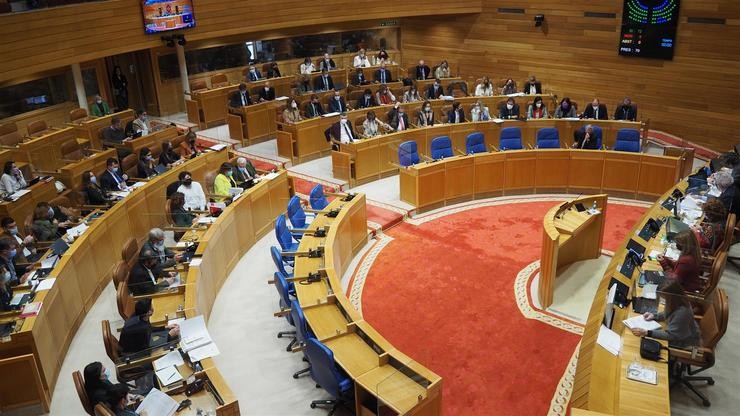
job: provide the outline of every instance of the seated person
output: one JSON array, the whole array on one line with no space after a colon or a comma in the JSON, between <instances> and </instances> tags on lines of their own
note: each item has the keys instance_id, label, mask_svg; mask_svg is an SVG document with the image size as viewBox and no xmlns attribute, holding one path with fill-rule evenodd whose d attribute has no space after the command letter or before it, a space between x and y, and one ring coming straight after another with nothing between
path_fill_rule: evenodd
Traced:
<instances>
[{"instance_id":1,"label":"seated person","mask_svg":"<svg viewBox=\"0 0 740 416\"><path fill-rule=\"evenodd\" d=\"M701 333L694 317L690 301L677 281L666 279L658 290L659 296L664 299L665 305L663 311L655 315L649 312L644 314L644 319L648 321L666 321L666 329L647 330L640 328L631 329L633 334L641 337L645 336L668 341L670 347L684 348L688 347L701 346Z\"/></svg>"},{"instance_id":2,"label":"seated person","mask_svg":"<svg viewBox=\"0 0 740 416\"><path fill-rule=\"evenodd\" d=\"M397 103L390 117L390 123L391 128L395 131L403 131L407 130L412 127L409 121L408 116L405 112L404 108Z\"/></svg>"},{"instance_id":3,"label":"seated person","mask_svg":"<svg viewBox=\"0 0 740 416\"><path fill-rule=\"evenodd\" d=\"M255 65L251 64L249 67L247 74L247 81L249 81L253 82L262 79L262 75L260 71L256 69Z\"/></svg>"},{"instance_id":4,"label":"seated person","mask_svg":"<svg viewBox=\"0 0 740 416\"><path fill-rule=\"evenodd\" d=\"M173 150L171 142L168 140L162 142L161 147L161 152L159 158L159 164L169 168L177 164L181 161L180 155Z\"/></svg>"},{"instance_id":5,"label":"seated person","mask_svg":"<svg viewBox=\"0 0 740 416\"><path fill-rule=\"evenodd\" d=\"M447 115L447 123L460 123L465 122L465 115L464 111L462 107L458 101L453 101L452 107L449 111Z\"/></svg>"},{"instance_id":6,"label":"seated person","mask_svg":"<svg viewBox=\"0 0 740 416\"><path fill-rule=\"evenodd\" d=\"M2 278L5 282L6 286L15 286L21 284L25 284L31 273L26 272L20 276L17 272L26 270L15 265L15 258L17 254L17 245L13 239L3 238L0 241L0 266L4 266L6 271L10 274L4 274Z\"/></svg>"},{"instance_id":7,"label":"seated person","mask_svg":"<svg viewBox=\"0 0 740 416\"><path fill-rule=\"evenodd\" d=\"M252 101L249 93L247 90L246 84L242 83L238 86L238 91L235 91L231 96L229 102L229 106L235 108L247 106L252 105Z\"/></svg>"},{"instance_id":8,"label":"seated person","mask_svg":"<svg viewBox=\"0 0 740 416\"><path fill-rule=\"evenodd\" d=\"M736 190L737 185L736 185L731 171L727 168L722 168L711 176L709 181L713 182L713 187L716 187L716 191L720 195L716 198L722 203L729 213L734 213L737 209L735 202Z\"/></svg>"},{"instance_id":9,"label":"seated person","mask_svg":"<svg viewBox=\"0 0 740 416\"><path fill-rule=\"evenodd\" d=\"M156 168L157 164L152 154L151 150L147 147L140 148L138 163L137 164L137 175L141 178L149 178L157 175Z\"/></svg>"},{"instance_id":10,"label":"seated person","mask_svg":"<svg viewBox=\"0 0 740 416\"><path fill-rule=\"evenodd\" d=\"M702 205L703 215L703 220L697 225L691 227L698 241L701 248L705 250L710 254L715 253L716 249L721 246L724 238L725 228L728 213L722 202L715 198L710 198Z\"/></svg>"},{"instance_id":11,"label":"seated person","mask_svg":"<svg viewBox=\"0 0 740 416\"><path fill-rule=\"evenodd\" d=\"M396 98L389 89L387 85L382 84L378 90L376 94L376 100L379 104L384 105L389 105L395 102Z\"/></svg>"},{"instance_id":12,"label":"seated person","mask_svg":"<svg viewBox=\"0 0 740 416\"><path fill-rule=\"evenodd\" d=\"M278 65L277 62L272 62L269 67L268 72L267 74L268 78L274 78L281 77L281 73Z\"/></svg>"},{"instance_id":13,"label":"seated person","mask_svg":"<svg viewBox=\"0 0 740 416\"><path fill-rule=\"evenodd\" d=\"M366 88L363 92L363 95L358 99L355 109L359 109L377 106L378 104L370 89Z\"/></svg>"},{"instance_id":14,"label":"seated person","mask_svg":"<svg viewBox=\"0 0 740 416\"><path fill-rule=\"evenodd\" d=\"M493 85L490 81L489 77L485 76L482 80L482 82L477 85L475 89L474 96L493 96Z\"/></svg>"},{"instance_id":15,"label":"seated person","mask_svg":"<svg viewBox=\"0 0 740 416\"><path fill-rule=\"evenodd\" d=\"M380 64L380 68L375 71L374 77L374 81L377 83L385 84L393 81L391 71L387 69L384 62Z\"/></svg>"},{"instance_id":16,"label":"seated person","mask_svg":"<svg viewBox=\"0 0 740 416\"><path fill-rule=\"evenodd\" d=\"M236 161L236 168L234 171L233 178L237 185L245 189L250 187L254 185L254 180L259 177L259 176L255 168L249 160L243 157L239 157Z\"/></svg>"},{"instance_id":17,"label":"seated person","mask_svg":"<svg viewBox=\"0 0 740 416\"><path fill-rule=\"evenodd\" d=\"M368 138L382 134L381 128L386 131L391 130L391 126L379 120L377 120L375 112L371 110L367 112L366 118L363 122L363 129L364 133L361 135Z\"/></svg>"},{"instance_id":18,"label":"seated person","mask_svg":"<svg viewBox=\"0 0 740 416\"><path fill-rule=\"evenodd\" d=\"M195 222L197 217L193 214L184 209L184 195L179 192L175 192L170 199L170 212L175 226L180 227L191 227Z\"/></svg>"},{"instance_id":19,"label":"seated person","mask_svg":"<svg viewBox=\"0 0 740 416\"><path fill-rule=\"evenodd\" d=\"M104 101L100 95L96 94L94 98L94 102L90 106L90 114L97 117L100 117L108 115L112 113L108 104Z\"/></svg>"},{"instance_id":20,"label":"seated person","mask_svg":"<svg viewBox=\"0 0 740 416\"><path fill-rule=\"evenodd\" d=\"M264 87L261 89L259 91L260 102L269 101L275 100L275 91L270 82L268 81L269 82L265 82Z\"/></svg>"},{"instance_id":21,"label":"seated person","mask_svg":"<svg viewBox=\"0 0 740 416\"><path fill-rule=\"evenodd\" d=\"M355 72L352 76L351 83L351 85L356 86L366 85L370 83L365 77L362 68L356 68Z\"/></svg>"},{"instance_id":22,"label":"seated person","mask_svg":"<svg viewBox=\"0 0 740 416\"><path fill-rule=\"evenodd\" d=\"M147 240L143 245L140 251L140 257L150 257L145 255L146 252L150 252L157 260L156 271L175 266L176 262L184 260L182 254L178 254L171 250L165 246L165 238L164 231L159 228L153 228L149 231Z\"/></svg>"},{"instance_id":23,"label":"seated person","mask_svg":"<svg viewBox=\"0 0 740 416\"><path fill-rule=\"evenodd\" d=\"M114 385L110 380L111 376L111 370L102 365L100 362L92 362L85 366L83 371L84 381L84 388L89 400L90 404L94 406L99 403L107 404L111 397L111 392Z\"/></svg>"},{"instance_id":24,"label":"seated person","mask_svg":"<svg viewBox=\"0 0 740 416\"><path fill-rule=\"evenodd\" d=\"M324 53L322 60L320 62L320 68L321 70L325 69L329 70L333 70L337 68L335 63L330 54L328 53Z\"/></svg>"},{"instance_id":25,"label":"seated person","mask_svg":"<svg viewBox=\"0 0 740 416\"><path fill-rule=\"evenodd\" d=\"M129 399L130 389L128 385L124 383L119 383L111 386L109 401L108 399L107 406L116 416L149 416L145 410L140 415L132 408L130 408Z\"/></svg>"},{"instance_id":26,"label":"seated person","mask_svg":"<svg viewBox=\"0 0 740 416\"><path fill-rule=\"evenodd\" d=\"M310 58L311 57L305 57L303 62L300 66L299 71L300 69L300 74L309 75L314 72L316 71L316 69Z\"/></svg>"},{"instance_id":27,"label":"seated person","mask_svg":"<svg viewBox=\"0 0 740 416\"><path fill-rule=\"evenodd\" d=\"M0 225L2 228L2 234L0 234L0 239L4 239L6 238L15 241L17 250L14 259L14 263L26 264L37 261L41 253L37 253L37 250L35 246L35 238L31 235L22 235L18 228L16 221L10 217L3 217L0 221ZM16 266L17 271L21 271L25 272L26 266L20 267Z\"/></svg>"},{"instance_id":28,"label":"seated person","mask_svg":"<svg viewBox=\"0 0 740 416\"><path fill-rule=\"evenodd\" d=\"M637 121L637 109L634 105L633 107L630 97L625 97L621 105L617 107L614 115L614 119L616 120Z\"/></svg>"},{"instance_id":29,"label":"seated person","mask_svg":"<svg viewBox=\"0 0 740 416\"><path fill-rule=\"evenodd\" d=\"M506 103L501 106L499 113L499 118L504 119L518 119L520 116L520 110L514 99L510 97L507 99Z\"/></svg>"},{"instance_id":30,"label":"seated person","mask_svg":"<svg viewBox=\"0 0 740 416\"><path fill-rule=\"evenodd\" d=\"M539 119L548 118L549 116L547 109L543 101L541 96L536 96L532 104L529 105L527 112L527 119Z\"/></svg>"},{"instance_id":31,"label":"seated person","mask_svg":"<svg viewBox=\"0 0 740 416\"><path fill-rule=\"evenodd\" d=\"M376 56L376 60L380 62L386 62L390 60L390 57L385 48L386 47L380 47L380 51L379 52Z\"/></svg>"},{"instance_id":32,"label":"seated person","mask_svg":"<svg viewBox=\"0 0 740 416\"><path fill-rule=\"evenodd\" d=\"M561 101L559 106L556 109L554 117L557 119L564 118L577 118L576 110L574 104L573 106L569 97L564 97Z\"/></svg>"},{"instance_id":33,"label":"seated person","mask_svg":"<svg viewBox=\"0 0 740 416\"><path fill-rule=\"evenodd\" d=\"M192 129L190 126L186 135L186 140L180 143L180 151L186 159L191 159L201 154L198 148L197 143L197 137L196 133Z\"/></svg>"},{"instance_id":34,"label":"seated person","mask_svg":"<svg viewBox=\"0 0 740 416\"><path fill-rule=\"evenodd\" d=\"M151 298L147 298L136 301L134 315L125 321L119 340L119 344L124 354L128 355L142 352L154 346L161 345L161 343L151 345L152 332L163 332L167 329L167 338L168 342L175 340L179 337L180 332L179 325L174 324L163 327L153 327L149 321L154 312Z\"/></svg>"},{"instance_id":35,"label":"seated person","mask_svg":"<svg viewBox=\"0 0 740 416\"><path fill-rule=\"evenodd\" d=\"M332 125L328 130L328 135L327 139L333 143L332 150L339 150L339 144L350 143L359 138L352 125L348 120L346 112L340 115L340 120Z\"/></svg>"},{"instance_id":36,"label":"seated person","mask_svg":"<svg viewBox=\"0 0 740 416\"><path fill-rule=\"evenodd\" d=\"M63 233L59 228L59 222L55 219L53 217L48 208L41 206L37 206L33 212L32 234L37 241L53 241L60 237Z\"/></svg>"},{"instance_id":37,"label":"seated person","mask_svg":"<svg viewBox=\"0 0 740 416\"><path fill-rule=\"evenodd\" d=\"M542 94L541 82L536 79L535 75L530 75L529 79L525 82L522 90L525 94L532 95L537 95Z\"/></svg>"},{"instance_id":38,"label":"seated person","mask_svg":"<svg viewBox=\"0 0 740 416\"><path fill-rule=\"evenodd\" d=\"M283 111L282 116L283 122L291 124L298 122L304 119L301 117L297 101L293 98L291 98L288 103L287 107Z\"/></svg>"},{"instance_id":39,"label":"seated person","mask_svg":"<svg viewBox=\"0 0 740 416\"><path fill-rule=\"evenodd\" d=\"M430 78L431 78L430 68L426 65L424 60L419 60L418 64L415 68L415 79L420 80L424 80Z\"/></svg>"},{"instance_id":40,"label":"seated person","mask_svg":"<svg viewBox=\"0 0 740 416\"><path fill-rule=\"evenodd\" d=\"M657 258L666 274L669 279L677 280L685 292L695 292L699 291L703 288L703 284L700 278L702 259L700 247L693 232L687 230L679 233L674 239L676 247L681 253L678 259L674 261L663 255L658 255Z\"/></svg>"},{"instance_id":41,"label":"seated person","mask_svg":"<svg viewBox=\"0 0 740 416\"><path fill-rule=\"evenodd\" d=\"M444 59L436 69L435 72L435 78L449 78L450 76L450 70L448 62Z\"/></svg>"},{"instance_id":42,"label":"seated person","mask_svg":"<svg viewBox=\"0 0 740 416\"><path fill-rule=\"evenodd\" d=\"M427 100L438 99L444 94L440 79L437 78L432 85L428 85L426 93Z\"/></svg>"},{"instance_id":43,"label":"seated person","mask_svg":"<svg viewBox=\"0 0 740 416\"><path fill-rule=\"evenodd\" d=\"M149 124L147 112L142 109L136 112L136 117L132 122L132 126L133 136L135 137L137 134L141 136L145 136L149 134L151 130L150 124Z\"/></svg>"},{"instance_id":44,"label":"seated person","mask_svg":"<svg viewBox=\"0 0 740 416\"><path fill-rule=\"evenodd\" d=\"M200 211L205 210L207 201L201 185L197 182L193 181L191 173L187 171L182 171L178 176L180 184L176 191L184 195L184 209L191 210L198 210Z\"/></svg>"},{"instance_id":45,"label":"seated person","mask_svg":"<svg viewBox=\"0 0 740 416\"><path fill-rule=\"evenodd\" d=\"M11 285L11 274L5 265L0 264L0 312L5 312L11 310L11 303L13 296L13 291Z\"/></svg>"},{"instance_id":46,"label":"seated person","mask_svg":"<svg viewBox=\"0 0 740 416\"><path fill-rule=\"evenodd\" d=\"M334 97L330 100L329 105L330 111L340 113L348 111L347 105L346 104L339 91L334 91Z\"/></svg>"},{"instance_id":47,"label":"seated person","mask_svg":"<svg viewBox=\"0 0 740 416\"><path fill-rule=\"evenodd\" d=\"M510 78L506 80L505 84L502 88L501 93L503 95L508 95L517 93L516 85L513 79Z\"/></svg>"},{"instance_id":48,"label":"seated person","mask_svg":"<svg viewBox=\"0 0 740 416\"><path fill-rule=\"evenodd\" d=\"M426 127L433 126L435 122L434 116L434 112L432 109L431 103L428 100L423 103L420 111L418 117L418 125L422 127Z\"/></svg>"},{"instance_id":49,"label":"seated person","mask_svg":"<svg viewBox=\"0 0 740 416\"><path fill-rule=\"evenodd\" d=\"M364 49L360 49L358 55L354 57L353 62L353 66L356 68L365 67L369 67L372 65L371 64L368 57L367 57L365 49L363 48Z\"/></svg>"},{"instance_id":50,"label":"seated person","mask_svg":"<svg viewBox=\"0 0 740 416\"><path fill-rule=\"evenodd\" d=\"M151 250L142 250L138 261L131 271L128 278L128 287L132 294L136 296L152 294L167 288L175 282L176 273L172 272L164 271L162 267L158 267L159 256Z\"/></svg>"},{"instance_id":51,"label":"seated person","mask_svg":"<svg viewBox=\"0 0 740 416\"><path fill-rule=\"evenodd\" d=\"M591 119L608 120L608 114L606 105L600 103L598 98L594 98L590 106L586 106L581 118L587 119Z\"/></svg>"},{"instance_id":52,"label":"seated person","mask_svg":"<svg viewBox=\"0 0 740 416\"><path fill-rule=\"evenodd\" d=\"M214 181L214 191L215 195L228 197L231 196L230 189L238 187L237 183L233 180L233 169L231 164L227 163L223 163L220 167L219 172Z\"/></svg>"},{"instance_id":53,"label":"seated person","mask_svg":"<svg viewBox=\"0 0 740 416\"><path fill-rule=\"evenodd\" d=\"M27 183L21 171L17 166L14 161L10 160L5 162L2 176L0 178L0 193L10 195L26 187Z\"/></svg>"},{"instance_id":54,"label":"seated person","mask_svg":"<svg viewBox=\"0 0 740 416\"><path fill-rule=\"evenodd\" d=\"M115 116L111 118L111 124L102 131L103 140L103 144L108 147L114 147L123 143L130 140L123 128L121 124L121 119Z\"/></svg>"},{"instance_id":55,"label":"seated person","mask_svg":"<svg viewBox=\"0 0 740 416\"><path fill-rule=\"evenodd\" d=\"M106 162L106 171L101 175L100 184L103 190L107 192L114 191L123 191L127 190L126 180L128 180L128 176L120 171L118 160L114 158L108 158Z\"/></svg>"},{"instance_id":56,"label":"seated person","mask_svg":"<svg viewBox=\"0 0 740 416\"><path fill-rule=\"evenodd\" d=\"M413 102L417 102L422 101L422 100L415 85L411 85L408 90L404 93L403 97L402 102L406 103Z\"/></svg>"},{"instance_id":57,"label":"seated person","mask_svg":"<svg viewBox=\"0 0 740 416\"><path fill-rule=\"evenodd\" d=\"M489 112L489 108L482 103L481 100L477 100L471 109L471 121L475 122L486 121L492 120Z\"/></svg>"},{"instance_id":58,"label":"seated person","mask_svg":"<svg viewBox=\"0 0 740 416\"><path fill-rule=\"evenodd\" d=\"M86 203L90 205L107 205L109 201L106 191L101 188L98 184L96 176L90 171L84 171L82 177L82 190Z\"/></svg>"},{"instance_id":59,"label":"seated person","mask_svg":"<svg viewBox=\"0 0 740 416\"><path fill-rule=\"evenodd\" d=\"M327 69L323 69L321 75L314 80L314 91L327 91L335 89L334 83L332 78L329 74Z\"/></svg>"},{"instance_id":60,"label":"seated person","mask_svg":"<svg viewBox=\"0 0 740 416\"><path fill-rule=\"evenodd\" d=\"M325 112L323 106L320 102L318 97L316 94L312 94L310 98L310 103L306 107L306 117L310 118L318 117L326 113Z\"/></svg>"},{"instance_id":61,"label":"seated person","mask_svg":"<svg viewBox=\"0 0 740 416\"><path fill-rule=\"evenodd\" d=\"M594 133L593 126L589 124L581 127L574 132L574 142L571 147L575 149L584 149L599 150L597 138Z\"/></svg>"}]
</instances>

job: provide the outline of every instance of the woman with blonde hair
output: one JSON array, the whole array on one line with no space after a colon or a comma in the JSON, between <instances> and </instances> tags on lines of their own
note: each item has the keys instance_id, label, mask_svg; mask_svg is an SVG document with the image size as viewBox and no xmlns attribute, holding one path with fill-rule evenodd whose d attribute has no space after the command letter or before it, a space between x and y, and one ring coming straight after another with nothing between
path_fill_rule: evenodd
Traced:
<instances>
[{"instance_id":1,"label":"woman with blonde hair","mask_svg":"<svg viewBox=\"0 0 740 416\"><path fill-rule=\"evenodd\" d=\"M665 306L662 312L655 314L649 312L644 314L644 319L648 321L666 321L666 329L646 330L642 328L633 328L632 333L637 336L648 336L653 338L667 340L672 347L684 347L701 346L701 339L700 330L694 318L692 308L688 298L677 281L671 280L665 280L658 289L659 296L665 301Z\"/></svg>"}]
</instances>

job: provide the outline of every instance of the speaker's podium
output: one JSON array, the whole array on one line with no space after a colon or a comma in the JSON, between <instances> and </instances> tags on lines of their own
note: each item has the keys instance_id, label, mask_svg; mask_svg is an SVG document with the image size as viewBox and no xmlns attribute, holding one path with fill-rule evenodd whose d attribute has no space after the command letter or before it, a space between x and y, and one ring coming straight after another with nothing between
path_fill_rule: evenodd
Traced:
<instances>
[{"instance_id":1,"label":"speaker's podium","mask_svg":"<svg viewBox=\"0 0 740 416\"><path fill-rule=\"evenodd\" d=\"M578 261L599 258L604 231L607 200L607 194L602 194L578 198L571 201L564 202L550 209L544 217L543 226L543 239L538 290L540 305L544 309L552 305L555 280L560 271L566 266Z\"/></svg>"}]
</instances>

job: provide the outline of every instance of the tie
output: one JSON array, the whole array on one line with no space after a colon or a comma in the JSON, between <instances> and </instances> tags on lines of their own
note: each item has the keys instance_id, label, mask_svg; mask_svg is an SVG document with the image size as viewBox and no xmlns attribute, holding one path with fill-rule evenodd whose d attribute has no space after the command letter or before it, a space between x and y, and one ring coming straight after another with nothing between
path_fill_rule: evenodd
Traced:
<instances>
[{"instance_id":1,"label":"tie","mask_svg":"<svg viewBox=\"0 0 740 416\"><path fill-rule=\"evenodd\" d=\"M323 77L324 81L324 86L327 91L329 88L328 84L328 80L326 76Z\"/></svg>"},{"instance_id":2,"label":"tie","mask_svg":"<svg viewBox=\"0 0 740 416\"><path fill-rule=\"evenodd\" d=\"M400 115L399 116L398 130L401 131L405 130L405 126L403 117L404 116Z\"/></svg>"},{"instance_id":3,"label":"tie","mask_svg":"<svg viewBox=\"0 0 740 416\"><path fill-rule=\"evenodd\" d=\"M598 119L598 113L599 109L597 107L594 112L594 118L597 119Z\"/></svg>"},{"instance_id":4,"label":"tie","mask_svg":"<svg viewBox=\"0 0 740 416\"><path fill-rule=\"evenodd\" d=\"M425 74L423 66L421 69L421 79L425 79Z\"/></svg>"},{"instance_id":5,"label":"tie","mask_svg":"<svg viewBox=\"0 0 740 416\"><path fill-rule=\"evenodd\" d=\"M352 136L351 131L348 127L347 124L344 124L344 128L346 132L350 142L352 142L354 141Z\"/></svg>"},{"instance_id":6,"label":"tie","mask_svg":"<svg viewBox=\"0 0 740 416\"><path fill-rule=\"evenodd\" d=\"M382 71L381 69L381 82L384 83L385 83L385 71Z\"/></svg>"},{"instance_id":7,"label":"tie","mask_svg":"<svg viewBox=\"0 0 740 416\"><path fill-rule=\"evenodd\" d=\"M313 113L314 115L318 115L318 113L317 109L314 102L313 104L312 102Z\"/></svg>"},{"instance_id":8,"label":"tie","mask_svg":"<svg viewBox=\"0 0 740 416\"><path fill-rule=\"evenodd\" d=\"M255 80L257 79L256 74L253 70L251 73L252 75L252 79Z\"/></svg>"},{"instance_id":9,"label":"tie","mask_svg":"<svg viewBox=\"0 0 740 416\"><path fill-rule=\"evenodd\" d=\"M242 106L246 106L247 103L246 98L246 94L244 93L242 93Z\"/></svg>"}]
</instances>

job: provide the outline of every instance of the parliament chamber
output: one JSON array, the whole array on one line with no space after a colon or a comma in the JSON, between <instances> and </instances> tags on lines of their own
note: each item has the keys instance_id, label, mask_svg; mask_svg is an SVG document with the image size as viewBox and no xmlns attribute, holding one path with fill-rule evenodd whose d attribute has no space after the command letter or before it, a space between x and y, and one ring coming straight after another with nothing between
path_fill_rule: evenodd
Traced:
<instances>
[{"instance_id":1,"label":"parliament chamber","mask_svg":"<svg viewBox=\"0 0 740 416\"><path fill-rule=\"evenodd\" d=\"M0 415L285 415L340 414L373 415L540 414L549 416L734 414L738 406L738 333L730 311L737 296L736 217L740 203L740 162L734 92L740 90L740 9L730 0L517 1L489 0L387 4L368 0L323 3L166 0L0 1L0 322Z\"/></svg>"}]
</instances>

